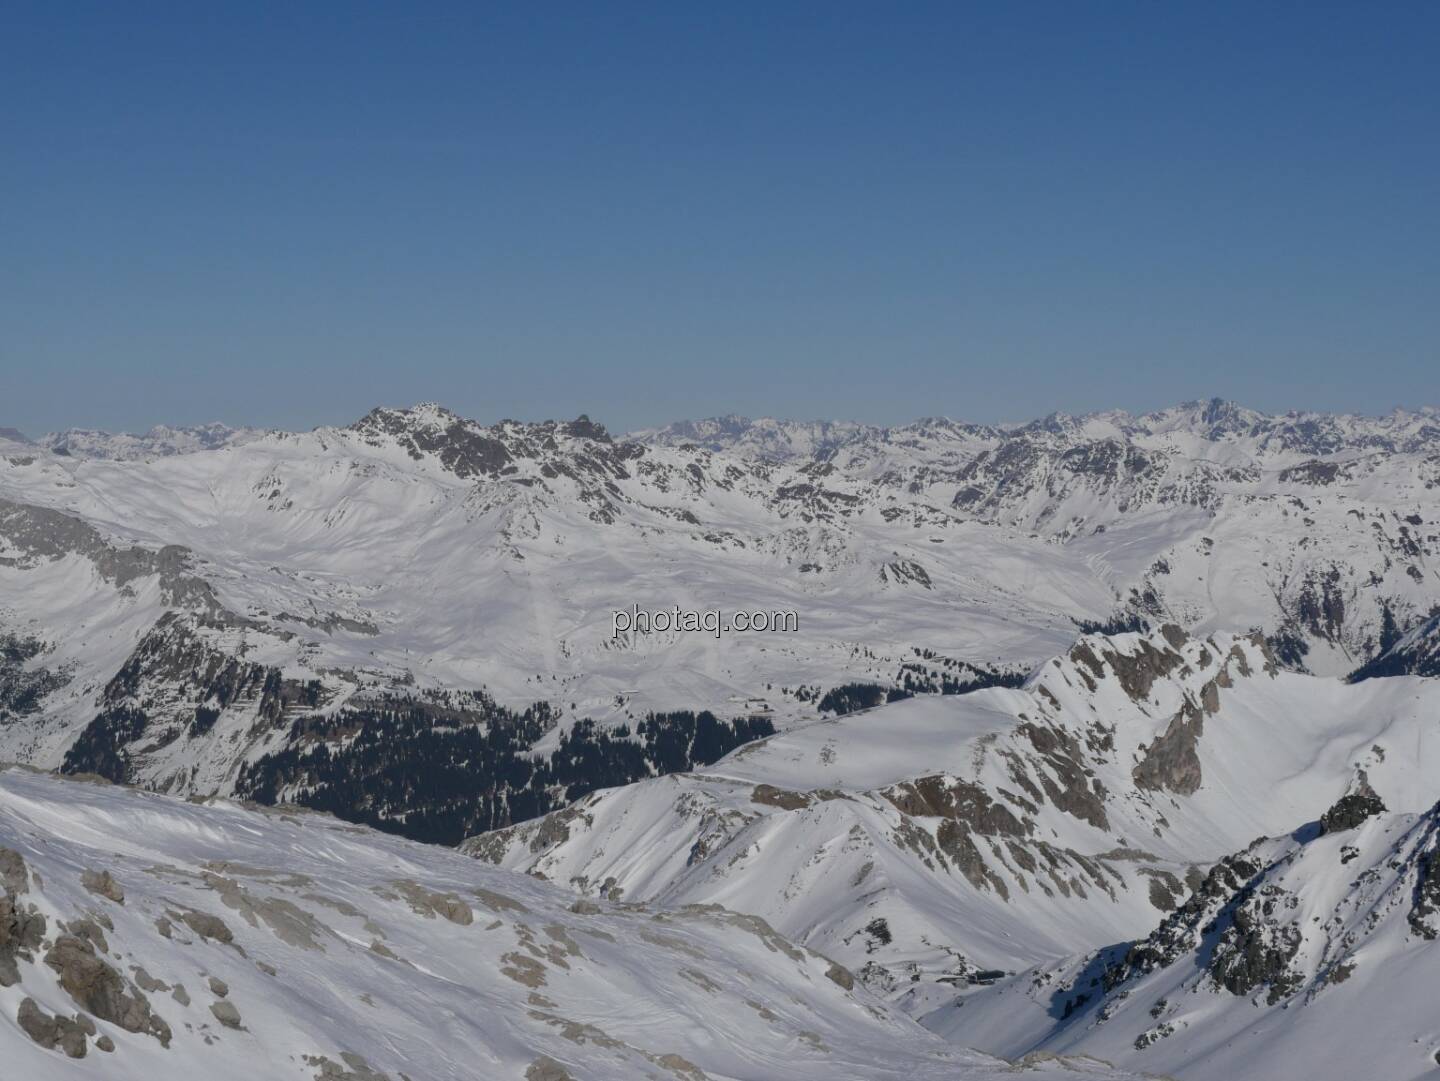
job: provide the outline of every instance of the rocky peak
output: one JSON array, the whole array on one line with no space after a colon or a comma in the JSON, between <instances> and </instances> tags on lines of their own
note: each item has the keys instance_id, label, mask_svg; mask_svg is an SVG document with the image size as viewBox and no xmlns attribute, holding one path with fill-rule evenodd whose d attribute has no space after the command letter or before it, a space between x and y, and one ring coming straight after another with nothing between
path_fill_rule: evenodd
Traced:
<instances>
[{"instance_id":1,"label":"rocky peak","mask_svg":"<svg viewBox=\"0 0 1440 1081\"><path fill-rule=\"evenodd\" d=\"M1160 683L1169 695L1179 694L1207 712L1214 712L1220 690L1231 686L1234 680L1262 671L1272 674L1276 669L1275 660L1261 635L1234 636L1219 634L1203 638L1192 636L1177 624L1167 623L1154 630L1116 634L1088 633L1081 636L1064 656L1053 659L1031 675L1030 687L1056 700L1075 697L1077 690L1093 698L1104 687L1113 688L1134 704L1152 703L1152 693Z\"/></svg>"},{"instance_id":2,"label":"rocky peak","mask_svg":"<svg viewBox=\"0 0 1440 1081\"><path fill-rule=\"evenodd\" d=\"M1329 834L1355 829L1370 819L1386 813L1387 807L1371 786L1363 768L1346 793L1321 816L1320 823L1322 833Z\"/></svg>"},{"instance_id":3,"label":"rocky peak","mask_svg":"<svg viewBox=\"0 0 1440 1081\"><path fill-rule=\"evenodd\" d=\"M1242 407L1231 401L1216 397L1204 402L1192 402L1181 408L1190 412L1196 427L1200 429L1204 437L1212 441L1219 441L1225 438L1249 434L1262 419L1262 415Z\"/></svg>"},{"instance_id":4,"label":"rocky peak","mask_svg":"<svg viewBox=\"0 0 1440 1081\"><path fill-rule=\"evenodd\" d=\"M569 422L548 421L529 423L505 419L490 427L459 415L435 403L423 403L411 408L377 408L347 428L371 446L398 445L414 460L437 459L445 469L463 479L503 476L519 472L519 464L527 460L552 463L546 475L584 471L587 464L593 466L633 456L628 445L616 445L606 429L583 414Z\"/></svg>"},{"instance_id":5,"label":"rocky peak","mask_svg":"<svg viewBox=\"0 0 1440 1081\"><path fill-rule=\"evenodd\" d=\"M844 446L869 438L881 436L892 430L841 420L796 421L765 417L753 419L732 414L698 420L683 420L657 428L633 432L630 438L649 445L675 447L691 444L713 452L729 451L744 457L754 457L776 462L825 458Z\"/></svg>"},{"instance_id":6,"label":"rocky peak","mask_svg":"<svg viewBox=\"0 0 1440 1081\"><path fill-rule=\"evenodd\" d=\"M1131 985L1154 972L1173 967L1179 978L1197 990L1223 991L1243 998L1261 992L1270 1007L1305 990L1307 999L1348 979L1369 952L1386 958L1395 947L1366 949L1373 941L1412 934L1424 941L1436 937L1430 924L1440 892L1431 871L1440 841L1440 805L1418 815L1388 815L1363 779L1329 813L1355 820L1343 828L1301 831L1290 837L1263 839L1214 865L1187 901L1146 938L1131 945L1119 961L1108 964L1104 982L1108 994L1126 985L1120 997L1144 997ZM1384 822L1360 836L1332 839L1330 834L1352 830L1375 817ZM1325 890L1324 882L1337 878L1353 882L1354 890ZM1369 808L1357 818L1347 812L1364 804Z\"/></svg>"}]
</instances>

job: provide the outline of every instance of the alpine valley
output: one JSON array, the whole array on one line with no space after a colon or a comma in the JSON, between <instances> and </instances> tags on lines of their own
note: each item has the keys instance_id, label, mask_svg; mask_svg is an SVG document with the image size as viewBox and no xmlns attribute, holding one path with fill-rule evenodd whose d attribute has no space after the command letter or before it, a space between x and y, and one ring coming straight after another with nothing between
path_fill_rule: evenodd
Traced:
<instances>
[{"instance_id":1,"label":"alpine valley","mask_svg":"<svg viewBox=\"0 0 1440 1081\"><path fill-rule=\"evenodd\" d=\"M1440 411L1266 415L1215 399L1139 416L1115 412L998 426L929 419L896 428L715 417L614 437L593 421L479 424L434 405L377 409L349 426L294 433L208 426L126 434L0 430L0 762L0 998L0 1062L24 1062L25 1078L159 1076L157 1062L188 1076L374 1078L988 1078L1013 1069L1058 1077L1403 1079L1432 1076L1440 1060L1440 1021L1430 1008L1440 954ZM796 612L795 631L614 633L614 612L640 610Z\"/></svg>"}]
</instances>

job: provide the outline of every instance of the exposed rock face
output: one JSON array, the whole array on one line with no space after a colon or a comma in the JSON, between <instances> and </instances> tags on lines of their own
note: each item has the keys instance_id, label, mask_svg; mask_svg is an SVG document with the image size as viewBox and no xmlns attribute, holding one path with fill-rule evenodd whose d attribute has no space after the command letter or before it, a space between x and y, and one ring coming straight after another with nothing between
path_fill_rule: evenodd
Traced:
<instances>
[{"instance_id":1,"label":"exposed rock face","mask_svg":"<svg viewBox=\"0 0 1440 1081\"><path fill-rule=\"evenodd\" d=\"M433 891L411 880L397 880L391 883L417 914L430 918L437 916L466 927L473 922L473 909L456 894Z\"/></svg>"},{"instance_id":2,"label":"exposed rock face","mask_svg":"<svg viewBox=\"0 0 1440 1081\"><path fill-rule=\"evenodd\" d=\"M1278 886L1267 883L1235 902L1229 909L1229 926L1225 927L1211 955L1209 970L1218 983L1235 995L1247 995L1261 987L1268 988L1267 1001L1272 1005L1298 990L1302 976L1290 967L1302 943L1302 931L1284 917L1298 907L1298 900L1294 894Z\"/></svg>"},{"instance_id":3,"label":"exposed rock face","mask_svg":"<svg viewBox=\"0 0 1440 1081\"><path fill-rule=\"evenodd\" d=\"M35 638L18 636L0 629L0 723L38 711L45 696L65 685L69 681L65 672L51 670L35 661L48 650L47 644Z\"/></svg>"},{"instance_id":4,"label":"exposed rock face","mask_svg":"<svg viewBox=\"0 0 1440 1081\"><path fill-rule=\"evenodd\" d=\"M124 904L124 890L108 871L101 871L87 870L82 873L82 885L91 892L119 904Z\"/></svg>"},{"instance_id":5,"label":"exposed rock face","mask_svg":"<svg viewBox=\"0 0 1440 1081\"><path fill-rule=\"evenodd\" d=\"M1243 853L1226 858L1216 864L1184 903L1162 921L1148 937L1129 946L1118 961L1107 966L1104 973L1104 983L1107 991L1130 979L1171 965L1197 947L1206 930L1224 906L1241 893L1262 868L1252 857Z\"/></svg>"},{"instance_id":6,"label":"exposed rock face","mask_svg":"<svg viewBox=\"0 0 1440 1081\"><path fill-rule=\"evenodd\" d=\"M88 940L69 934L59 935L44 957L44 962L57 973L61 986L81 1008L101 1019L113 1023L130 1032L148 1032L166 1046L171 1039L171 1030L163 1019L153 1013L143 992L130 989L120 973L97 955L93 946Z\"/></svg>"},{"instance_id":7,"label":"exposed rock face","mask_svg":"<svg viewBox=\"0 0 1440 1081\"><path fill-rule=\"evenodd\" d=\"M1134 701L1143 701L1149 698L1156 681L1164 678L1184 664L1184 659L1177 649L1188 637L1183 631L1172 623L1161 626L1161 634L1171 648L1165 650L1147 639L1132 653L1122 653L1118 651L1104 651L1103 662L1110 667L1128 696ZM1093 651L1082 648L1081 652L1072 651L1072 656L1090 667L1097 677L1103 675L1102 658L1096 657Z\"/></svg>"},{"instance_id":8,"label":"exposed rock face","mask_svg":"<svg viewBox=\"0 0 1440 1081\"><path fill-rule=\"evenodd\" d=\"M1182 795L1191 795L1199 789L1203 778L1197 748L1204 729L1203 711L1193 703L1187 703L1171 721L1166 731L1146 748L1142 761L1134 767L1133 776L1137 786L1145 789L1173 791Z\"/></svg>"},{"instance_id":9,"label":"exposed rock face","mask_svg":"<svg viewBox=\"0 0 1440 1081\"><path fill-rule=\"evenodd\" d=\"M827 977L846 990L852 990L855 983L853 974L846 968L836 963L832 963L826 973Z\"/></svg>"},{"instance_id":10,"label":"exposed rock face","mask_svg":"<svg viewBox=\"0 0 1440 1081\"><path fill-rule=\"evenodd\" d=\"M807 806L812 802L810 797L804 793L785 790L766 784L756 785L751 795L752 802L792 810ZM556 838L543 838L536 836L537 851L556 843Z\"/></svg>"},{"instance_id":11,"label":"exposed rock face","mask_svg":"<svg viewBox=\"0 0 1440 1081\"><path fill-rule=\"evenodd\" d=\"M34 952L41 946L46 930L46 918L31 905L22 902L19 897L29 890L29 872L23 856L12 848L0 847L0 917L0 987L14 986L20 977L17 960L33 961Z\"/></svg>"},{"instance_id":12,"label":"exposed rock face","mask_svg":"<svg viewBox=\"0 0 1440 1081\"><path fill-rule=\"evenodd\" d=\"M378 408L352 426L360 434L386 434L398 440L418 462L428 454L434 454L445 467L461 478L497 474L513 459L504 441L495 438L478 425L439 408L429 411L433 418L431 423L417 423L415 414L400 410Z\"/></svg>"},{"instance_id":13,"label":"exposed rock face","mask_svg":"<svg viewBox=\"0 0 1440 1081\"><path fill-rule=\"evenodd\" d=\"M46 507L22 503L0 497L0 534L19 555L6 558L13 564L36 563L78 554L92 561L99 577L123 590L140 579L156 576L166 603L182 608L201 611L217 619L228 614L209 583L194 573L192 552L183 546L171 545L156 549L140 546L122 547L107 540L97 529L79 517Z\"/></svg>"},{"instance_id":14,"label":"exposed rock face","mask_svg":"<svg viewBox=\"0 0 1440 1081\"><path fill-rule=\"evenodd\" d=\"M18 960L33 960L33 954L40 946L46 930L46 920L44 916L21 905L13 894L7 893L0 897L0 987L13 985L19 981Z\"/></svg>"},{"instance_id":15,"label":"exposed rock face","mask_svg":"<svg viewBox=\"0 0 1440 1081\"><path fill-rule=\"evenodd\" d=\"M1407 675L1435 677L1440 676L1440 614L1434 614L1402 637L1378 656L1356 669L1348 678L1353 682L1380 677Z\"/></svg>"},{"instance_id":16,"label":"exposed rock face","mask_svg":"<svg viewBox=\"0 0 1440 1081\"><path fill-rule=\"evenodd\" d=\"M1018 727L1017 732L1029 740L1045 768L1032 770L1046 798L1063 811L1101 830L1108 829L1104 785L1092 777L1093 771L1085 763L1089 756L1076 734L1058 726L1043 726L1027 723ZM1017 775L1017 783L1026 786Z\"/></svg>"},{"instance_id":17,"label":"exposed rock face","mask_svg":"<svg viewBox=\"0 0 1440 1081\"><path fill-rule=\"evenodd\" d=\"M525 1081L574 1081L573 1076L566 1070L562 1064L547 1056L541 1056L532 1062L526 1070Z\"/></svg>"},{"instance_id":18,"label":"exposed rock face","mask_svg":"<svg viewBox=\"0 0 1440 1081\"><path fill-rule=\"evenodd\" d=\"M323 1056L306 1056L306 1063L318 1067L318 1072L314 1075L315 1081L391 1081L389 1075L373 1070L362 1056L349 1052L339 1052L343 1065Z\"/></svg>"},{"instance_id":19,"label":"exposed rock face","mask_svg":"<svg viewBox=\"0 0 1440 1081\"><path fill-rule=\"evenodd\" d=\"M317 682L286 679L278 668L244 660L222 645L232 620L168 612L151 627L103 690L100 710L79 734L65 755L63 768L70 773L93 773L113 781L130 783L138 780L132 749L136 744L167 745L204 738L226 710L246 711L249 721L246 743L262 740L283 725L287 709L319 706L322 696Z\"/></svg>"},{"instance_id":20,"label":"exposed rock face","mask_svg":"<svg viewBox=\"0 0 1440 1081\"><path fill-rule=\"evenodd\" d=\"M233 941L233 933L227 924L219 917L212 914L190 909L176 914L180 920L200 937L228 944Z\"/></svg>"},{"instance_id":21,"label":"exposed rock face","mask_svg":"<svg viewBox=\"0 0 1440 1081\"><path fill-rule=\"evenodd\" d=\"M26 892L29 887L28 869L23 856L18 852L10 848L0 847L0 888L10 894L18 894Z\"/></svg>"},{"instance_id":22,"label":"exposed rock face","mask_svg":"<svg viewBox=\"0 0 1440 1081\"><path fill-rule=\"evenodd\" d=\"M1354 829L1371 818L1384 814L1387 810L1384 803L1371 787L1362 770L1355 785L1322 815L1320 823L1323 832L1328 834Z\"/></svg>"},{"instance_id":23,"label":"exposed rock face","mask_svg":"<svg viewBox=\"0 0 1440 1081\"><path fill-rule=\"evenodd\" d=\"M982 833L1020 837L1029 833L1034 827L1022 823L1008 807L995 801L981 786L972 782L940 776L921 777L886 791L882 794L904 814L949 819L957 824Z\"/></svg>"},{"instance_id":24,"label":"exposed rock face","mask_svg":"<svg viewBox=\"0 0 1440 1081\"><path fill-rule=\"evenodd\" d=\"M228 1028L238 1029L242 1027L240 1014L236 1006L225 998L211 1004L209 1008L213 1016L223 1025Z\"/></svg>"},{"instance_id":25,"label":"exposed rock face","mask_svg":"<svg viewBox=\"0 0 1440 1081\"><path fill-rule=\"evenodd\" d=\"M87 1051L86 1030L75 1020L59 1016L48 1016L33 999L27 997L22 1000L16 1019L21 1029L36 1043L47 1050L58 1049L70 1058L84 1058Z\"/></svg>"},{"instance_id":26,"label":"exposed rock face","mask_svg":"<svg viewBox=\"0 0 1440 1081\"><path fill-rule=\"evenodd\" d=\"M1420 856L1417 862L1416 880L1407 917L1409 925L1413 932L1424 939L1433 940L1440 936L1440 887L1440 844L1435 844Z\"/></svg>"}]
</instances>

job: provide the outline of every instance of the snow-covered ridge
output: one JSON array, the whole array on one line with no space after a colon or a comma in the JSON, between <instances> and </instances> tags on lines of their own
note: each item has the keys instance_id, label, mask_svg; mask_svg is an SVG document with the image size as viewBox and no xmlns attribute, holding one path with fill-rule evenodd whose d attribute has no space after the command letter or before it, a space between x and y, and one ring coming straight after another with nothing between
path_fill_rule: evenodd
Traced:
<instances>
[{"instance_id":1,"label":"snow-covered ridge","mask_svg":"<svg viewBox=\"0 0 1440 1081\"><path fill-rule=\"evenodd\" d=\"M652 712L709 710L725 720L758 711L781 728L814 720L827 691L846 685L940 688L963 672L1028 667L1069 648L1078 626L1173 623L1197 634L1261 630L1281 666L1344 675L1384 650L1440 602L1440 527L1432 504L1440 473L1429 411L1380 418L1262 417L1223 403L1203 403L1139 419L1113 413L989 429L936 420L860 433L806 457L778 460L721 449L618 440L590 419L483 425L435 405L375 410L352 425L237 440L207 451L117 459L61 455L35 445L0 454L0 633L25 645L0 657L0 753L42 766L76 765L176 792L229 793L260 759L315 747L296 730L331 732L326 748L340 751L367 722L353 703L485 694L512 713L543 703L554 719L536 753L553 752L580 718L630 728ZM797 611L799 634L711 636L674 633L614 639L610 614L632 606ZM286 795L314 799L313 775L289 769ZM487 811L492 822L511 813L508 793Z\"/></svg>"},{"instance_id":2,"label":"snow-covered ridge","mask_svg":"<svg viewBox=\"0 0 1440 1081\"><path fill-rule=\"evenodd\" d=\"M300 1081L520 1081L783 1081L791 1078L985 1080L1017 1076L1009 1064L947 1044L869 995L840 965L781 939L761 921L713 907L672 910L576 901L563 891L458 856L309 814L262 812L223 802L208 805L11 770L0 771L0 1057L7 1075L38 1081L92 1077L115 1081L296 1079ZM1034 1071L1049 1079L1128 1077L1091 1062L1040 1060Z\"/></svg>"},{"instance_id":3,"label":"snow-covered ridge","mask_svg":"<svg viewBox=\"0 0 1440 1081\"><path fill-rule=\"evenodd\" d=\"M848 446L872 443L904 443L938 436L993 441L1016 437L1061 436L1088 440L1163 441L1184 438L1212 444L1235 444L1260 453L1294 453L1323 456L1350 450L1416 450L1435 446L1440 436L1440 411L1430 406L1412 410L1398 408L1381 416L1300 411L1269 415L1216 398L1137 415L1115 410L1076 416L1062 412L1024 423L975 425L937 416L890 428L849 421L798 421L765 417L754 419L736 415L681 421L630 433L629 438L656 445L677 446L691 442L712 450L738 450L778 459L828 456Z\"/></svg>"},{"instance_id":4,"label":"snow-covered ridge","mask_svg":"<svg viewBox=\"0 0 1440 1081\"><path fill-rule=\"evenodd\" d=\"M1435 970L1440 958L1440 806L1396 814L1362 780L1323 815L1288 834L1253 842L1216 864L1180 908L1137 941L1027 972L967 1000L963 1009L942 1006L924 1022L953 1039L1016 1055L1037 1050L1092 1054L1134 1068L1200 1081L1238 1076L1346 1081L1355 1077L1419 1078L1432 1076L1440 1056L1440 1029L1432 1010Z\"/></svg>"},{"instance_id":5,"label":"snow-covered ridge","mask_svg":"<svg viewBox=\"0 0 1440 1081\"><path fill-rule=\"evenodd\" d=\"M1160 914L1180 904L1212 863L1258 836L1282 833L1316 818L1363 774L1392 810L1419 811L1431 805L1440 744L1432 731L1440 684L1420 679L1371 680L1354 685L1280 670L1262 638L1218 635L1194 639L1171 625L1149 635L1083 636L1068 653L1040 667L1025 688L910 700L796 728L742 748L712 767L595 793L562 812L467 841L465 852L569 886L587 896L679 903L717 902L762 915L784 933L842 960L873 987L918 1011L955 997L952 988L1146 933Z\"/></svg>"}]
</instances>

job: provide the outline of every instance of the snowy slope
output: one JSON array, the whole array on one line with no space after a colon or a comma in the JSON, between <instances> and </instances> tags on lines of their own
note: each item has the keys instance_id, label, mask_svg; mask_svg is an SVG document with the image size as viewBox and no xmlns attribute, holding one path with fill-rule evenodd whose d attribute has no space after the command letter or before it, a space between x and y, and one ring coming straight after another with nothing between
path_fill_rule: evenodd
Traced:
<instances>
[{"instance_id":1,"label":"snowy slope","mask_svg":"<svg viewBox=\"0 0 1440 1081\"><path fill-rule=\"evenodd\" d=\"M483 426L435 406L376 410L351 426L304 433L159 433L151 443L97 436L67 454L14 442L0 450L0 640L15 643L0 653L0 754L42 766L83 768L174 792L237 793L244 777L296 747L338 749L379 710L409 696L435 718L475 691L513 712L542 702L547 721L536 752L551 754L579 718L632 727L652 711L710 710L724 719L760 711L781 728L814 720L826 690L857 682L894 687L916 672L929 683L995 666L1028 667L1066 648L1079 624L1175 623L1200 633L1264 630L1284 666L1340 675L1382 652L1440 601L1434 492L1440 484L1440 424L1432 410L1369 417L1260 414L1212 401L1138 417L1116 412L991 428L932 418L896 428L728 420L618 442L590 420ZM613 637L612 613L629 608L797 612L798 633L668 633ZM301 742L293 727L302 721L346 734ZM311 799L316 778L289 778L286 797ZM507 793L486 814L511 815Z\"/></svg>"},{"instance_id":2,"label":"snowy slope","mask_svg":"<svg viewBox=\"0 0 1440 1081\"><path fill-rule=\"evenodd\" d=\"M30 1081L66 1078L367 1081L660 1079L774 1081L791 1078L997 1079L1016 1075L1008 1064L948 1044L877 1002L831 961L785 942L761 922L715 908L678 910L574 903L572 895L439 849L405 842L314 815L255 811L227 802L204 804L10 770L0 778L0 1071ZM1094 1063L1065 1065L1043 1057L1021 1075L1051 1078L1120 1077Z\"/></svg>"},{"instance_id":3,"label":"snowy slope","mask_svg":"<svg viewBox=\"0 0 1440 1081\"><path fill-rule=\"evenodd\" d=\"M469 840L463 849L477 857L571 886L587 895L681 903L717 902L763 916L784 933L844 961L874 988L922 1011L953 987L1142 935L1200 881L1205 867L1259 835L1277 834L1316 817L1364 771L1390 808L1415 812L1431 805L1440 757L1440 683L1409 678L1353 683L1283 671L1258 637L1191 638L1170 625L1148 635L1088 636L1037 672L1025 688L908 700L796 728L742 748L712 767L593 794L565 811Z\"/></svg>"},{"instance_id":4,"label":"snowy slope","mask_svg":"<svg viewBox=\"0 0 1440 1081\"><path fill-rule=\"evenodd\" d=\"M1390 814L1372 795L1283 837L1257 841L1218 864L1186 904L1138 942L1032 972L928 1016L926 1024L962 1042L975 1037L991 1050L1088 1052L1137 1069L1160 1071L1190 1081L1229 1079L1344 1081L1364 1077L1397 1081L1433 1077L1440 1059L1440 1026L1434 1010L1435 973L1440 962L1440 806L1418 814Z\"/></svg>"}]
</instances>

